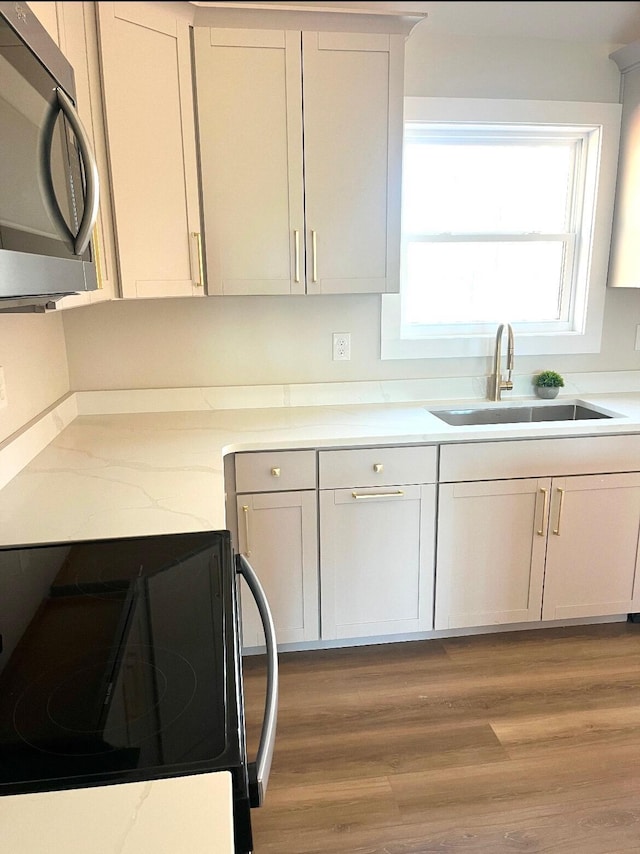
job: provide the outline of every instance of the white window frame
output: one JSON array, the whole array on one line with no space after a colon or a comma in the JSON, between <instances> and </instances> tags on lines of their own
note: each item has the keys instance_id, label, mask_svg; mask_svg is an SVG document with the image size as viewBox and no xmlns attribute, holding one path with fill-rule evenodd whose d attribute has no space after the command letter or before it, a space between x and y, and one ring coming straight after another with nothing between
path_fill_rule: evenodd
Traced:
<instances>
[{"instance_id":1,"label":"white window frame","mask_svg":"<svg viewBox=\"0 0 640 854\"><path fill-rule=\"evenodd\" d=\"M574 314L579 321L577 328L560 331L522 332L518 334L518 354L530 355L596 353L600 351L614 203L622 106L610 103L465 99L406 97L404 101L404 121L447 123L494 124L548 124L555 127L578 126L589 129L586 147L586 202L593 212L592 218L584 218L576 264L577 285L575 292L578 303ZM382 295L381 320L381 359L472 357L491 355L496 327L468 334L443 329L442 334L419 338L402 335L401 294Z\"/></svg>"}]
</instances>

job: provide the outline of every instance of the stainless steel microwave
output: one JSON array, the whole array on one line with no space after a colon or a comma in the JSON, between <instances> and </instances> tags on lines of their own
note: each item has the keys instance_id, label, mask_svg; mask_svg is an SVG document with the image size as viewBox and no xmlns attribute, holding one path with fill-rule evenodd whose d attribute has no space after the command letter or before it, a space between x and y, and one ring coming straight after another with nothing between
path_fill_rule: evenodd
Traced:
<instances>
[{"instance_id":1,"label":"stainless steel microwave","mask_svg":"<svg viewBox=\"0 0 640 854\"><path fill-rule=\"evenodd\" d=\"M26 3L0 1L0 311L31 310L54 304L57 297L97 289L97 279L91 239L98 212L99 191L97 167L87 135L77 115L74 76L72 67Z\"/></svg>"}]
</instances>

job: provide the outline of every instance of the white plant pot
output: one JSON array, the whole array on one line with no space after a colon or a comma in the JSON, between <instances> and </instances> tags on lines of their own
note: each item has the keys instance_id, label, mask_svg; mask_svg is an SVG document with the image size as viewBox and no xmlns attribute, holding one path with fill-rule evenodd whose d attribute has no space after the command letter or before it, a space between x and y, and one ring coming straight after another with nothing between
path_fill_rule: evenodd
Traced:
<instances>
[{"instance_id":1,"label":"white plant pot","mask_svg":"<svg viewBox=\"0 0 640 854\"><path fill-rule=\"evenodd\" d=\"M556 398L560 390L559 387L552 387L536 386L536 393L538 397L545 399L551 399Z\"/></svg>"}]
</instances>

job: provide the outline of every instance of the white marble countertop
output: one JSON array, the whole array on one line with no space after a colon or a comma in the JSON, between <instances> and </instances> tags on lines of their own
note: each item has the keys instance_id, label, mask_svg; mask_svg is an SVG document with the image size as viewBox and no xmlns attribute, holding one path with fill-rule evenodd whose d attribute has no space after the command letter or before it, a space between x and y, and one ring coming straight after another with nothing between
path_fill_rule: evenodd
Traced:
<instances>
[{"instance_id":1,"label":"white marble countertop","mask_svg":"<svg viewBox=\"0 0 640 854\"><path fill-rule=\"evenodd\" d=\"M227 771L142 782L31 794L5 796L0 799L0 853L5 854L110 854L234 854L231 777Z\"/></svg>"},{"instance_id":2,"label":"white marble countertop","mask_svg":"<svg viewBox=\"0 0 640 854\"><path fill-rule=\"evenodd\" d=\"M6 545L226 528L223 459L226 453L245 450L309 448L390 444L442 443L467 441L635 433L640 432L640 392L562 396L556 402L581 401L619 415L601 420L577 422L547 422L459 427L449 426L427 410L447 405L447 400L346 405L293 406L77 415L0 490L0 544ZM544 404L534 398L511 398L496 404L475 400L468 405L508 407L517 404ZM448 404L454 408L465 407L459 399ZM12 446L2 448L5 457L12 452Z\"/></svg>"}]
</instances>

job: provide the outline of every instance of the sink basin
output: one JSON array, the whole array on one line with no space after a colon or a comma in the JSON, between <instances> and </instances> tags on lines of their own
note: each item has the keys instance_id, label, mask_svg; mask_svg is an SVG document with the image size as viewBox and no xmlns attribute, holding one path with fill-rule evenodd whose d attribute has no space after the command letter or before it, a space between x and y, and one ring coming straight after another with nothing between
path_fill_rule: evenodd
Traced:
<instances>
[{"instance_id":1,"label":"sink basin","mask_svg":"<svg viewBox=\"0 0 640 854\"><path fill-rule=\"evenodd\" d=\"M595 409L583 404L567 403L558 403L543 405L529 405L505 407L500 406L441 410L434 409L428 411L448 424L458 426L559 421L573 421L595 419L606 419L614 416Z\"/></svg>"}]
</instances>

